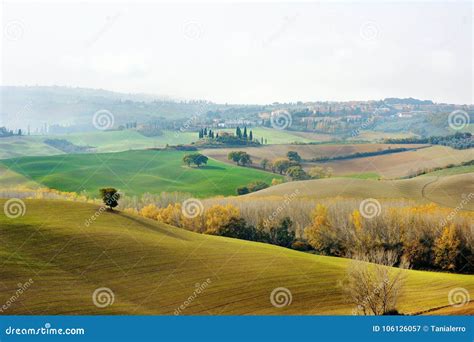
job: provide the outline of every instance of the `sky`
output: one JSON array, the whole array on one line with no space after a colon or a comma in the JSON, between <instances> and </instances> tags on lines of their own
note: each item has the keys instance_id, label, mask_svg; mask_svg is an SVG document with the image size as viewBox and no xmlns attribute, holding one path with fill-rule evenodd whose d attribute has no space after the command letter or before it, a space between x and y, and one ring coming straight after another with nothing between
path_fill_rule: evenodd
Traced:
<instances>
[{"instance_id":1,"label":"sky","mask_svg":"<svg viewBox=\"0 0 474 342\"><path fill-rule=\"evenodd\" d=\"M379 3L375 2L269 3L181 4L123 2L119 4L110 2L52 3L29 4L12 2L3 5L2 26L2 85L59 85L106 89L130 93L148 93L187 99L204 99L221 103L263 103L329 100L376 100L388 97L412 97L450 103L473 104L473 26L472 3Z\"/></svg>"}]
</instances>

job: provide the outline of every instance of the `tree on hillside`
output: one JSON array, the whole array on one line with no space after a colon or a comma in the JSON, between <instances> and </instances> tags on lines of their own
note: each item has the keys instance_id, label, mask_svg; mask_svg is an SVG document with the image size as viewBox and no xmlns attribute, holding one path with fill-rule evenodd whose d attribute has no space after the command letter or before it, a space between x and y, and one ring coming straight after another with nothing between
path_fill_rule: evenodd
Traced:
<instances>
[{"instance_id":1,"label":"tree on hillside","mask_svg":"<svg viewBox=\"0 0 474 342\"><path fill-rule=\"evenodd\" d=\"M288 159L284 158L276 158L272 163L274 170L278 171L281 174L285 173L291 165L290 161Z\"/></svg>"},{"instance_id":2,"label":"tree on hillside","mask_svg":"<svg viewBox=\"0 0 474 342\"><path fill-rule=\"evenodd\" d=\"M238 151L232 151L228 153L228 160L231 160L239 165L240 161L240 155Z\"/></svg>"},{"instance_id":3,"label":"tree on hillside","mask_svg":"<svg viewBox=\"0 0 474 342\"><path fill-rule=\"evenodd\" d=\"M372 315L384 315L393 313L397 314L396 306L402 290L406 276L405 270L409 267L408 263L404 260L399 261L397 254L393 251L376 250L363 254L359 254L354 257L359 260L351 262L346 279L343 284L348 300L354 304L353 314ZM392 267L398 264L398 270Z\"/></svg>"},{"instance_id":4,"label":"tree on hillside","mask_svg":"<svg viewBox=\"0 0 474 342\"><path fill-rule=\"evenodd\" d=\"M198 167L203 164L207 164L208 158L208 157L203 155L199 153L193 153L191 154L187 154L183 157L183 161L187 166L191 166L193 164L197 166Z\"/></svg>"},{"instance_id":5,"label":"tree on hillside","mask_svg":"<svg viewBox=\"0 0 474 342\"><path fill-rule=\"evenodd\" d=\"M118 206L118 200L120 199L120 195L117 189L113 188L102 188L99 191L103 202L111 211L112 209Z\"/></svg>"},{"instance_id":6,"label":"tree on hillside","mask_svg":"<svg viewBox=\"0 0 474 342\"><path fill-rule=\"evenodd\" d=\"M249 141L253 141L253 135L252 130L250 130L249 135Z\"/></svg>"},{"instance_id":7,"label":"tree on hillside","mask_svg":"<svg viewBox=\"0 0 474 342\"><path fill-rule=\"evenodd\" d=\"M236 135L239 139L243 137L242 136L241 130L239 126L237 126L236 131Z\"/></svg>"},{"instance_id":8,"label":"tree on hillside","mask_svg":"<svg viewBox=\"0 0 474 342\"><path fill-rule=\"evenodd\" d=\"M303 160L302 159L299 154L295 151L288 151L287 154L287 158L291 161L298 163L299 163Z\"/></svg>"},{"instance_id":9,"label":"tree on hillside","mask_svg":"<svg viewBox=\"0 0 474 342\"><path fill-rule=\"evenodd\" d=\"M247 140L247 136L248 138L247 133L247 128L245 125L242 137L244 140Z\"/></svg>"},{"instance_id":10,"label":"tree on hillside","mask_svg":"<svg viewBox=\"0 0 474 342\"><path fill-rule=\"evenodd\" d=\"M434 256L434 264L438 266L442 269L452 271L456 270L456 259L459 253L459 249L460 241L456 233L456 229L453 223L449 225L450 226L445 227L443 231L439 237L435 241L433 250Z\"/></svg>"},{"instance_id":11,"label":"tree on hillside","mask_svg":"<svg viewBox=\"0 0 474 342\"><path fill-rule=\"evenodd\" d=\"M231 151L228 155L228 160L230 160L234 161L237 165L241 165L245 166L253 163L249 154L243 151Z\"/></svg>"},{"instance_id":12,"label":"tree on hillside","mask_svg":"<svg viewBox=\"0 0 474 342\"><path fill-rule=\"evenodd\" d=\"M309 176L314 179L326 178L331 177L333 171L332 168L328 167L313 167L308 170L308 172Z\"/></svg>"},{"instance_id":13,"label":"tree on hillside","mask_svg":"<svg viewBox=\"0 0 474 342\"><path fill-rule=\"evenodd\" d=\"M240 154L240 158L239 160L241 165L245 166L248 165L252 164L252 162L251 158L249 154L245 152L241 152Z\"/></svg>"},{"instance_id":14,"label":"tree on hillside","mask_svg":"<svg viewBox=\"0 0 474 342\"><path fill-rule=\"evenodd\" d=\"M296 165L298 166L293 166L289 167L286 173L292 180L306 180L310 178L306 172L304 171L300 165Z\"/></svg>"},{"instance_id":15,"label":"tree on hillside","mask_svg":"<svg viewBox=\"0 0 474 342\"><path fill-rule=\"evenodd\" d=\"M294 242L295 238L295 233L292 228L293 227L293 223L289 217L284 217L277 226L271 227L269 233L270 243L280 246L285 247L290 247L293 242Z\"/></svg>"},{"instance_id":16,"label":"tree on hillside","mask_svg":"<svg viewBox=\"0 0 474 342\"><path fill-rule=\"evenodd\" d=\"M270 163L268 159L265 158L261 160L260 164L263 169L266 170L266 169L269 165L269 163Z\"/></svg>"}]
</instances>

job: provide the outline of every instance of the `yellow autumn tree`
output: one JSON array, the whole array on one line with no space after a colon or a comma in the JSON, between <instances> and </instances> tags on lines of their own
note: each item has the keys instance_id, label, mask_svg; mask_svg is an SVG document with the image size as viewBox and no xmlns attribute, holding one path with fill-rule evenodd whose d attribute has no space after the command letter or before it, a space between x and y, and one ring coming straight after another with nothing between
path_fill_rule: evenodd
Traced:
<instances>
[{"instance_id":1,"label":"yellow autumn tree","mask_svg":"<svg viewBox=\"0 0 474 342\"><path fill-rule=\"evenodd\" d=\"M356 233L360 233L362 229L362 217L359 211L360 210L354 210L351 215L351 221L355 229Z\"/></svg>"},{"instance_id":2,"label":"yellow autumn tree","mask_svg":"<svg viewBox=\"0 0 474 342\"><path fill-rule=\"evenodd\" d=\"M328 218L328 208L322 204L318 204L312 213L312 221L310 226L306 227L305 232L305 237L310 245L320 252L329 255L339 255L343 254L339 239L334 229L332 228Z\"/></svg>"},{"instance_id":3,"label":"yellow autumn tree","mask_svg":"<svg viewBox=\"0 0 474 342\"><path fill-rule=\"evenodd\" d=\"M460 241L456 234L456 230L454 224L450 224L449 226L445 227L442 233L436 240L433 248L434 258L434 264L438 266L444 270L456 270L456 258L459 252Z\"/></svg>"},{"instance_id":4,"label":"yellow autumn tree","mask_svg":"<svg viewBox=\"0 0 474 342\"><path fill-rule=\"evenodd\" d=\"M149 204L141 209L139 212L140 215L144 217L154 219L156 220L159 210L154 204Z\"/></svg>"},{"instance_id":5,"label":"yellow autumn tree","mask_svg":"<svg viewBox=\"0 0 474 342\"><path fill-rule=\"evenodd\" d=\"M218 232L219 228L230 222L232 218L240 218L240 213L239 209L234 206L230 204L224 205L214 205L205 211L205 234L215 234Z\"/></svg>"},{"instance_id":6,"label":"yellow autumn tree","mask_svg":"<svg viewBox=\"0 0 474 342\"><path fill-rule=\"evenodd\" d=\"M181 205L180 203L176 203L174 204L170 204L165 208L163 208L159 209L156 218L158 221L175 226L180 227L181 225L182 212Z\"/></svg>"}]
</instances>

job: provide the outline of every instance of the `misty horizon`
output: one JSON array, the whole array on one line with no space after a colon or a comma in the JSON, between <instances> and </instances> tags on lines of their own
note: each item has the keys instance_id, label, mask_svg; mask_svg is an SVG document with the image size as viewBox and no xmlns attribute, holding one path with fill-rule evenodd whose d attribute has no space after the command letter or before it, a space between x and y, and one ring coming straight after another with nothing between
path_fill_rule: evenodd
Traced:
<instances>
[{"instance_id":1,"label":"misty horizon","mask_svg":"<svg viewBox=\"0 0 474 342\"><path fill-rule=\"evenodd\" d=\"M99 4L3 4L4 18L2 85L57 84L123 92L165 95L180 99L204 99L215 103L256 104L320 101L362 101L382 99L388 97L429 99L438 103L472 104L472 3L381 3L223 4L186 5L182 4Z\"/></svg>"}]
</instances>

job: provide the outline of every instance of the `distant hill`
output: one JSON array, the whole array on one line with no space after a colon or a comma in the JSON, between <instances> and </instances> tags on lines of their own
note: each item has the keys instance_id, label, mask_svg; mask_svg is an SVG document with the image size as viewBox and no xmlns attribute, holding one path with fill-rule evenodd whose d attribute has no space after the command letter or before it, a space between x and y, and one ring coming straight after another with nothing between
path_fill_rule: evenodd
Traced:
<instances>
[{"instance_id":1,"label":"distant hill","mask_svg":"<svg viewBox=\"0 0 474 342\"><path fill-rule=\"evenodd\" d=\"M409 97L411 98L385 98L383 101L387 104L392 105L397 104L416 105L429 105L434 104L433 101L429 100L421 100L413 98Z\"/></svg>"},{"instance_id":2,"label":"distant hill","mask_svg":"<svg viewBox=\"0 0 474 342\"><path fill-rule=\"evenodd\" d=\"M26 132L28 124L33 131L40 129L46 125L75 125L75 131L87 131L93 129L92 118L97 111L106 110L113 114L115 126L132 121L144 122L159 118L166 118L177 119L190 117L197 113L205 113L210 110L216 109L218 105L205 101L177 101L165 96L158 96L143 94L131 94L119 93L106 90L55 86L48 87L42 86L27 86L23 87L9 86L1 86L0 91L0 126L5 126L11 129L21 128Z\"/></svg>"}]
</instances>

